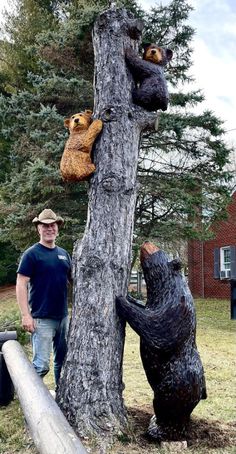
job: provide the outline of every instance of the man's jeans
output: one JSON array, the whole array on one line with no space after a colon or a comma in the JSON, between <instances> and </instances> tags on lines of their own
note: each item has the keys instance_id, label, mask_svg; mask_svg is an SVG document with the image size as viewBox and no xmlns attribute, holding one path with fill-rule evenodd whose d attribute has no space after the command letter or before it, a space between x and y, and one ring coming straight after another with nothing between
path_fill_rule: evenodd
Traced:
<instances>
[{"instance_id":1,"label":"man's jeans","mask_svg":"<svg viewBox=\"0 0 236 454\"><path fill-rule=\"evenodd\" d=\"M32 335L33 359L33 365L39 375L43 377L49 372L50 358L53 344L54 360L54 373L56 386L59 380L61 369L66 352L67 351L66 342L68 327L68 317L59 320L42 318L38 318L34 319L36 325L36 329Z\"/></svg>"}]
</instances>

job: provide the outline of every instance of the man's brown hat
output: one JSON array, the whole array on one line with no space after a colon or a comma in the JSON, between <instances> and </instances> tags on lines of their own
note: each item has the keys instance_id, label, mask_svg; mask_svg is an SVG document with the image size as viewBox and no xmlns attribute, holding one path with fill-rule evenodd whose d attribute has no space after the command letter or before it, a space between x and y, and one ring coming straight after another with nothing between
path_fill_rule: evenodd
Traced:
<instances>
[{"instance_id":1,"label":"man's brown hat","mask_svg":"<svg viewBox=\"0 0 236 454\"><path fill-rule=\"evenodd\" d=\"M37 224L41 223L46 224L54 223L55 222L59 225L61 225L64 221L62 217L58 216L50 209L44 209L39 215L39 216L34 218L32 222L37 225Z\"/></svg>"}]
</instances>

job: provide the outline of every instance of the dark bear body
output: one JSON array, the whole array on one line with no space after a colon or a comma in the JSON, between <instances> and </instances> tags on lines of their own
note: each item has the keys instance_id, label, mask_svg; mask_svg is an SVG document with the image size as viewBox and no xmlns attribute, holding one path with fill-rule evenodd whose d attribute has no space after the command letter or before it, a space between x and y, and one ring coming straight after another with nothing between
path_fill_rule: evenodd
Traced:
<instances>
[{"instance_id":1,"label":"dark bear body","mask_svg":"<svg viewBox=\"0 0 236 454\"><path fill-rule=\"evenodd\" d=\"M196 345L196 318L193 300L185 279L180 270L180 262L176 261L169 262L165 253L157 248L151 243L144 243L141 249L141 261L147 288L147 305L142 307L129 298L117 297L117 308L119 315L125 319L140 336L140 345L141 357L148 381L154 392L154 404L155 418L151 420L148 431L149 435L159 440L165 439L174 440L181 439L184 435L190 419L191 412L201 399L206 398L206 391L203 367Z\"/></svg>"},{"instance_id":2,"label":"dark bear body","mask_svg":"<svg viewBox=\"0 0 236 454\"><path fill-rule=\"evenodd\" d=\"M167 109L169 98L164 72L164 67L172 59L172 51L169 49L164 49L159 47L154 44L146 45L142 60L131 48L126 51L126 61L136 83L136 87L133 91L133 99L134 103L141 106L149 111L159 110L160 109L164 111Z\"/></svg>"}]
</instances>

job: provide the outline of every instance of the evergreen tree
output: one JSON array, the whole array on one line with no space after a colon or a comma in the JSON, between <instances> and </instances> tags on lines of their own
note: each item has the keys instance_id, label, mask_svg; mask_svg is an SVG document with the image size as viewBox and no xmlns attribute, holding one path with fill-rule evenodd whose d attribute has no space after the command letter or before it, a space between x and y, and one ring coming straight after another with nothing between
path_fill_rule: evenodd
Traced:
<instances>
[{"instance_id":1,"label":"evergreen tree","mask_svg":"<svg viewBox=\"0 0 236 454\"><path fill-rule=\"evenodd\" d=\"M66 229L60 238L61 243L71 251L73 240L77 238L83 230L87 211L87 184L69 185L62 182L59 172L59 163L66 138L66 132L63 126L63 118L67 115L93 106L92 71L87 69L91 62L91 43L90 45L86 63L79 51L77 44L81 49L87 24L84 25L84 10L80 11L81 21L72 14L79 16L72 4L68 9L70 16L70 20L66 20L66 10L59 10L63 18L59 20L51 20L52 29L44 25L43 16L48 17L48 10L37 7L37 2L29 0L22 0L16 16L11 17L8 23L8 29L12 30L12 41L16 49L19 39L22 49L22 54L26 55L29 50L30 42L25 42L24 37L28 27L28 22L25 18L29 13L32 23L37 17L36 12L40 11L42 15L41 28L36 34L34 41L33 58L25 67L23 59L22 64L27 72L27 84L24 80L24 75L20 78L21 90L16 90L10 97L2 96L1 100L0 114L3 127L2 132L2 141L10 144L10 151L8 157L11 164L6 180L1 188L1 210L3 221L2 238L9 238L21 249L27 247L36 237L31 221L45 206L49 206L59 212L68 221ZM16 23L23 26L17 32L10 28ZM86 22L91 22L90 13ZM20 53L17 61L22 62ZM79 69L83 66L84 75ZM56 9L56 15L60 14Z\"/></svg>"},{"instance_id":2,"label":"evergreen tree","mask_svg":"<svg viewBox=\"0 0 236 454\"><path fill-rule=\"evenodd\" d=\"M209 225L217 217L222 216L229 197L229 186L231 174L224 169L229 159L230 149L224 141L224 130L222 122L209 110L197 115L193 108L203 101L203 95L200 91L187 91L187 84L192 81L190 72L192 63L191 58L192 51L190 46L194 31L186 23L191 8L185 0L174 0L167 6L154 7L145 18L145 29L143 39L147 42L157 42L164 47L170 47L173 51L173 59L170 64L167 75L170 91L170 106L167 112L161 114L158 132L154 135L149 133L144 135L140 156L139 177L141 185L137 207L136 222L136 234L140 240L150 237L157 237L161 241L173 242L176 238L181 239L198 236L206 237ZM199 224L199 207L201 208L203 224Z\"/></svg>"},{"instance_id":3,"label":"evergreen tree","mask_svg":"<svg viewBox=\"0 0 236 454\"><path fill-rule=\"evenodd\" d=\"M43 30L52 29L56 27L57 23L56 19L53 13L52 1L48 0L41 1L23 0L13 0L11 10L6 10L4 15L5 19L5 25L2 31L2 39L0 45L0 60L2 77L0 81L2 91L7 92L14 93L31 86L28 80L28 72L40 72L35 46L35 37Z\"/></svg>"},{"instance_id":4,"label":"evergreen tree","mask_svg":"<svg viewBox=\"0 0 236 454\"><path fill-rule=\"evenodd\" d=\"M59 212L67 221L58 242L71 251L73 243L83 232L87 214L87 183L80 183L79 185L63 183L59 171L59 164L68 132L63 128L63 118L77 111L93 107L93 50L91 36L92 25L99 11L107 5L105 1L86 3L82 0L70 2L54 2L54 8L49 8L50 2L37 2L33 0L21 0L15 13L8 18L6 29L12 40L3 42L8 46L9 41L16 51L21 48L16 60L22 63L24 71L20 78L19 87L9 87L8 96L2 96L0 100L0 118L3 126L1 140L7 141L10 145L9 157L10 169L1 187L1 203L0 207L2 219L1 237L12 241L21 250L28 246L37 238L31 222L32 218L47 206ZM29 22L33 24L37 23L38 29L34 28L34 45L31 39L26 39ZM16 56L9 55L9 73ZM27 65L20 55L29 55ZM12 68L12 79L17 71ZM37 20L39 14L41 20Z\"/></svg>"},{"instance_id":5,"label":"evergreen tree","mask_svg":"<svg viewBox=\"0 0 236 454\"><path fill-rule=\"evenodd\" d=\"M93 108L93 50L91 38L92 25L99 11L107 7L107 0L85 2L81 0L66 1L53 1L19 0L16 12L6 19L6 34L0 45L3 56L0 68L0 86L2 94L0 101L0 114L2 129L0 140L2 169L0 195L1 238L11 242L21 250L28 246L36 237L30 220L44 208L49 206L64 216L67 222L59 242L71 251L73 241L82 235L87 215L87 183L73 184L62 183L59 171L59 164L67 135L63 125L63 118L86 108ZM197 115L191 110L203 100L201 92L185 92L180 84L190 82L191 54L190 46L193 30L186 24L190 8L185 0L174 0L167 6L154 7L148 14L141 10L133 0L119 3L133 10L145 23L143 42L156 42L173 50L174 58L167 72L171 96L171 104L167 113L161 113L159 128L156 134L144 133L140 154L139 174L140 188L137 204L135 230L137 245L145 238L155 237L162 241L190 237L197 234L195 211L197 206L202 205L206 226L220 213L228 195L229 172L223 171L230 151L224 143L224 131L221 121L210 111Z\"/></svg>"}]
</instances>

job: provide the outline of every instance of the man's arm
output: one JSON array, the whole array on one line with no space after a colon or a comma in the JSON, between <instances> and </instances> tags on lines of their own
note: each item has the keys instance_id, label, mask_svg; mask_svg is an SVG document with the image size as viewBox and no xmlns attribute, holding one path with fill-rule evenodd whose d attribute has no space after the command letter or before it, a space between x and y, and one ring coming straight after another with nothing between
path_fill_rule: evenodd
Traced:
<instances>
[{"instance_id":1,"label":"man's arm","mask_svg":"<svg viewBox=\"0 0 236 454\"><path fill-rule=\"evenodd\" d=\"M27 286L29 282L30 278L19 273L17 275L16 288L16 292L17 302L19 306L21 314L22 320L22 327L27 331L33 333L35 329L35 326L34 321L30 313L28 303L28 291Z\"/></svg>"}]
</instances>

